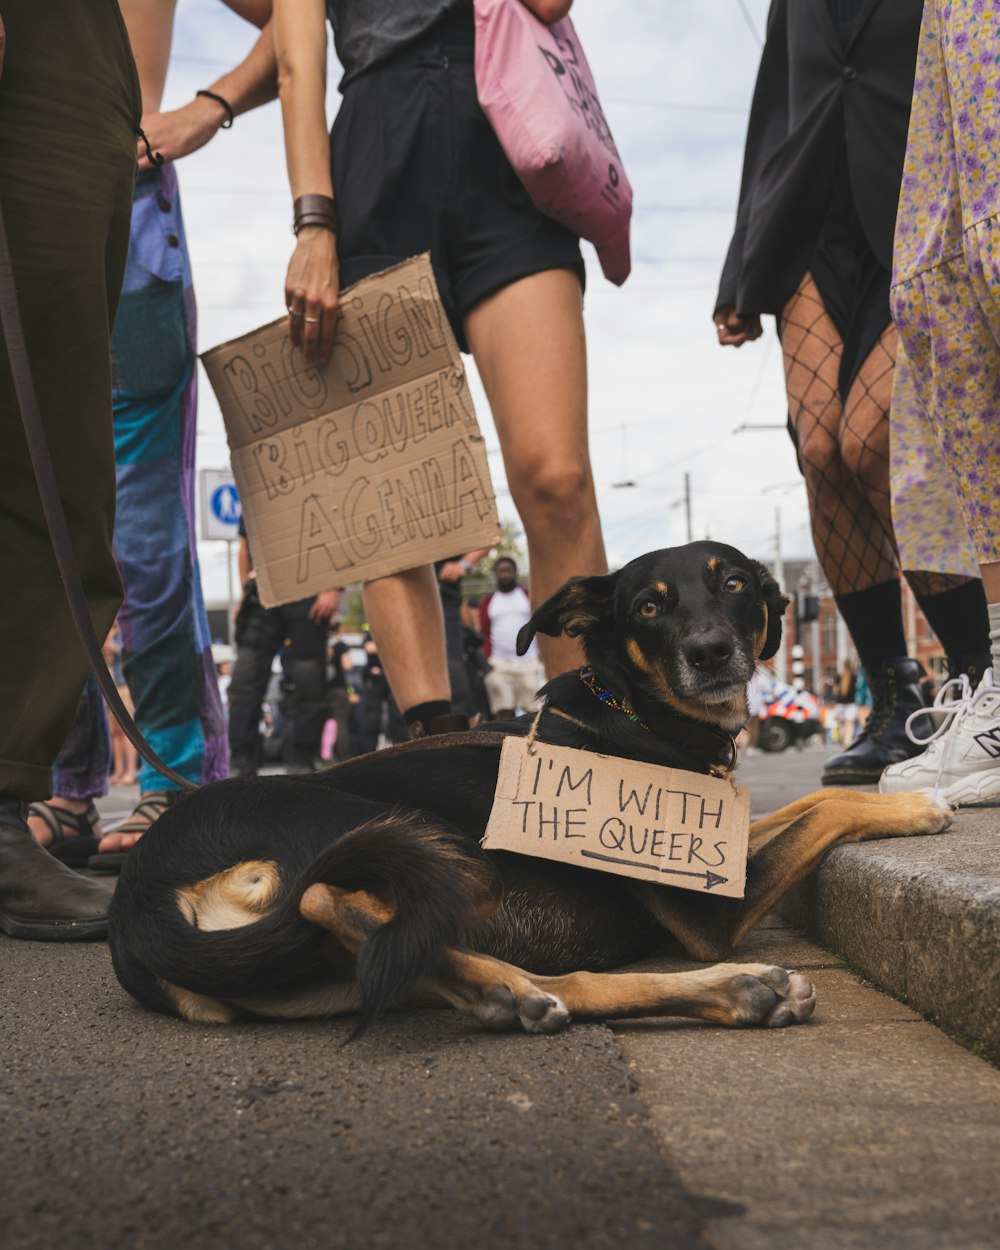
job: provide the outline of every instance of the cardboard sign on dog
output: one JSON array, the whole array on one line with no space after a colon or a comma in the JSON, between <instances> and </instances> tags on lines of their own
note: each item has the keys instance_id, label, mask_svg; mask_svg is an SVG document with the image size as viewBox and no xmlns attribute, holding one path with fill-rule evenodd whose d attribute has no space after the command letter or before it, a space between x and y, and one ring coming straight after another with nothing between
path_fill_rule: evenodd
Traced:
<instances>
[{"instance_id":1,"label":"cardboard sign on dog","mask_svg":"<svg viewBox=\"0 0 1000 1250\"><path fill-rule=\"evenodd\" d=\"M482 845L484 849L512 851L657 883L740 898L744 895L750 816L750 791L728 780L510 737L504 741L494 802Z\"/></svg>"},{"instance_id":2,"label":"cardboard sign on dog","mask_svg":"<svg viewBox=\"0 0 1000 1250\"><path fill-rule=\"evenodd\" d=\"M421 255L343 290L332 356L324 367L308 366L300 350L292 348L287 317L204 353L202 359L222 410L262 603L271 607L354 582L370 580L493 543L500 531L485 451L458 348L437 291L429 256Z\"/></svg>"}]
</instances>

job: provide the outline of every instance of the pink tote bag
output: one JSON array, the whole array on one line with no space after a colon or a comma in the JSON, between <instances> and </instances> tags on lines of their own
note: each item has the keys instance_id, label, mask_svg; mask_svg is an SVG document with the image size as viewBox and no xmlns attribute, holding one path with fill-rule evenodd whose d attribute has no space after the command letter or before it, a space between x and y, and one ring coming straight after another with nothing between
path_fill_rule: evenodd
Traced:
<instances>
[{"instance_id":1,"label":"pink tote bag","mask_svg":"<svg viewBox=\"0 0 1000 1250\"><path fill-rule=\"evenodd\" d=\"M599 100L590 69L569 16L547 27L518 0L475 0L475 74L479 101L515 171L539 209L595 246L605 277L620 286L630 273L630 227L632 191Z\"/></svg>"}]
</instances>

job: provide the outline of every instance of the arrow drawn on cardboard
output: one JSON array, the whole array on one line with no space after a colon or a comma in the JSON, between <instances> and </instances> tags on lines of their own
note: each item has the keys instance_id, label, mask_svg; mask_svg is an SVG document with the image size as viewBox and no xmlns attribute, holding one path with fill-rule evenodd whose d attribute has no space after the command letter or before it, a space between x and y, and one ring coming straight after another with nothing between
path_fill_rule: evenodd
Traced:
<instances>
[{"instance_id":1,"label":"arrow drawn on cardboard","mask_svg":"<svg viewBox=\"0 0 1000 1250\"><path fill-rule=\"evenodd\" d=\"M605 855L589 850L580 850L579 854L583 857L601 860L618 865L638 868L652 873L657 876L670 875L705 879L705 889L710 890L713 886L726 883L729 878L713 873L709 870L701 872L664 868L636 861L622 859L615 856Z\"/></svg>"}]
</instances>

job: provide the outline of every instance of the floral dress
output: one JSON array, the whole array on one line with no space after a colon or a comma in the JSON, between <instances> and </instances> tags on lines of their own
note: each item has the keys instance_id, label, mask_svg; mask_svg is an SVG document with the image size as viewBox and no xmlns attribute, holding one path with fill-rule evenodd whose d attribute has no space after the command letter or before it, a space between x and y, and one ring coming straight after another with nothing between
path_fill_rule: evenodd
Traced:
<instances>
[{"instance_id":1,"label":"floral dress","mask_svg":"<svg viewBox=\"0 0 1000 1250\"><path fill-rule=\"evenodd\" d=\"M1000 136L1000 0L926 0L918 53L913 103L896 228L891 306L918 403L906 403L907 371L899 379L901 403L892 405L894 521L906 549L905 565L915 568L961 571L962 543L955 531L956 509L943 487L939 469L947 472L978 563L1000 561ZM930 485L922 496L913 487L922 475Z\"/></svg>"}]
</instances>

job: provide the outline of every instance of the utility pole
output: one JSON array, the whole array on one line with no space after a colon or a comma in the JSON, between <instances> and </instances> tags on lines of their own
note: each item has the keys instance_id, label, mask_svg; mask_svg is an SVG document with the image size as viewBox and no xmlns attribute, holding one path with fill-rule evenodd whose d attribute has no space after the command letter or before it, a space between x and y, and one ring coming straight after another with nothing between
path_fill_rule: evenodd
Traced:
<instances>
[{"instance_id":1,"label":"utility pole","mask_svg":"<svg viewBox=\"0 0 1000 1250\"><path fill-rule=\"evenodd\" d=\"M784 575L781 539L781 510L779 506L775 511L775 540L774 573L775 579L784 591ZM775 674L778 680L785 683L787 680L786 644L783 630L781 643L774 659Z\"/></svg>"},{"instance_id":2,"label":"utility pole","mask_svg":"<svg viewBox=\"0 0 1000 1250\"><path fill-rule=\"evenodd\" d=\"M693 542L691 504L690 473L685 471L684 476L684 496L686 520L687 543Z\"/></svg>"}]
</instances>

